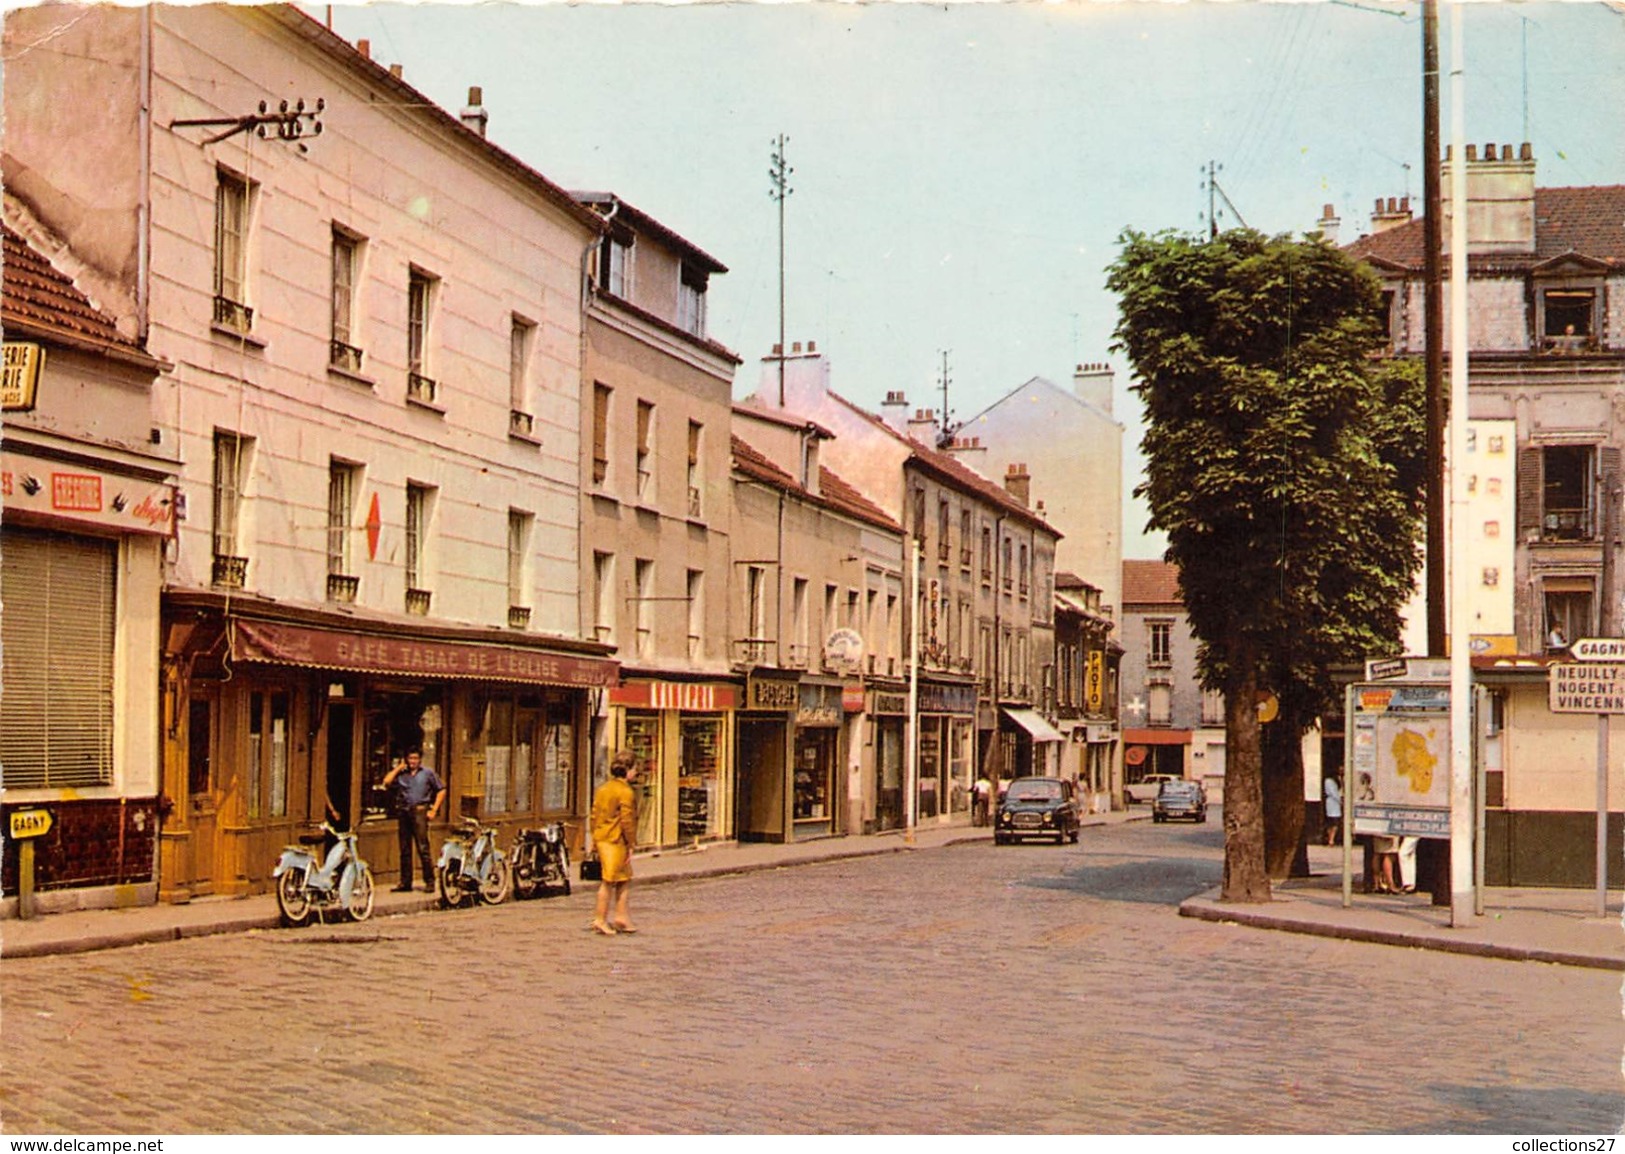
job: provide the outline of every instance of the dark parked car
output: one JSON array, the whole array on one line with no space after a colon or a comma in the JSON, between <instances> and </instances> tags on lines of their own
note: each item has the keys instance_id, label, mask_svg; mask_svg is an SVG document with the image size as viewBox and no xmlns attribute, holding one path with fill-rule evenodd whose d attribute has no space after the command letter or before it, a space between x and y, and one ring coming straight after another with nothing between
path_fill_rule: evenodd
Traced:
<instances>
[{"instance_id":1,"label":"dark parked car","mask_svg":"<svg viewBox=\"0 0 1625 1154\"><path fill-rule=\"evenodd\" d=\"M1205 822L1207 807L1206 791L1203 783L1187 780L1173 780L1162 783L1153 804L1153 822L1162 822L1179 818L1188 818L1199 823Z\"/></svg>"},{"instance_id":2,"label":"dark parked car","mask_svg":"<svg viewBox=\"0 0 1625 1154\"><path fill-rule=\"evenodd\" d=\"M1080 810L1072 782L1064 779L1043 777L1026 777L1013 779L1000 803L995 822L994 842L1000 845L1030 837L1053 837L1059 845L1068 839L1076 844L1080 835Z\"/></svg>"}]
</instances>

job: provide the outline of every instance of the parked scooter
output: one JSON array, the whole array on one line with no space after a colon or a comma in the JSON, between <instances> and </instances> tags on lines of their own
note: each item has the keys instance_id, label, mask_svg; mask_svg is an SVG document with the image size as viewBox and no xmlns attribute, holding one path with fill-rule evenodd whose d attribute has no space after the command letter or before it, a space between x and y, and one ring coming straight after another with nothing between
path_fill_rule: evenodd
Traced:
<instances>
[{"instance_id":1,"label":"parked scooter","mask_svg":"<svg viewBox=\"0 0 1625 1154\"><path fill-rule=\"evenodd\" d=\"M284 922L292 926L304 925L314 912L324 920L327 910L340 909L354 922L365 921L373 911L374 883L370 867L359 855L358 840L354 832L338 830L324 821L321 826L322 834L301 835L300 844L286 846L274 871L277 903ZM324 860L319 861L315 847L330 838L334 841Z\"/></svg>"},{"instance_id":2,"label":"parked scooter","mask_svg":"<svg viewBox=\"0 0 1625 1154\"><path fill-rule=\"evenodd\" d=\"M476 818L459 818L459 832L449 835L442 845L437 871L441 890L440 899L442 906L453 908L462 906L476 896L487 904L498 904L506 900L512 891L513 876L508 860L496 846L496 829L483 826Z\"/></svg>"},{"instance_id":3,"label":"parked scooter","mask_svg":"<svg viewBox=\"0 0 1625 1154\"><path fill-rule=\"evenodd\" d=\"M510 854L515 895L520 898L530 898L540 890L557 889L567 896L571 893L569 855L562 823L555 822L538 828L520 830L516 835Z\"/></svg>"}]
</instances>

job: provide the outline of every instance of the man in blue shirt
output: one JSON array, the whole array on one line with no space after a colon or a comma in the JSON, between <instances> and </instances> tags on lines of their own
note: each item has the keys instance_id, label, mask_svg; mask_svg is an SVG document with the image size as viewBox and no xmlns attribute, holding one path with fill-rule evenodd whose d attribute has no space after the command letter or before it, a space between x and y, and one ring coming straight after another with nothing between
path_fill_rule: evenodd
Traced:
<instances>
[{"instance_id":1,"label":"man in blue shirt","mask_svg":"<svg viewBox=\"0 0 1625 1154\"><path fill-rule=\"evenodd\" d=\"M400 883L394 888L398 892L412 891L413 885L413 846L422 865L425 892L433 893L435 884L429 846L428 823L436 818L446 797L446 787L433 769L422 764L421 752L414 749L395 765L382 781L384 788L395 787L400 865Z\"/></svg>"}]
</instances>

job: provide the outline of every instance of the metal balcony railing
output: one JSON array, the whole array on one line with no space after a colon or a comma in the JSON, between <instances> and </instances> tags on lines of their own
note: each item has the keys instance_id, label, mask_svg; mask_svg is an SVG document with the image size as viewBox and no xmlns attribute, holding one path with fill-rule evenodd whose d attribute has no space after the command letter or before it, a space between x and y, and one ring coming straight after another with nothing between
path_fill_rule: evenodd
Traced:
<instances>
[{"instance_id":1,"label":"metal balcony railing","mask_svg":"<svg viewBox=\"0 0 1625 1154\"><path fill-rule=\"evenodd\" d=\"M351 373L357 373L361 371L364 355L362 349L333 338L330 342L330 351L329 362L332 367Z\"/></svg>"},{"instance_id":2,"label":"metal balcony railing","mask_svg":"<svg viewBox=\"0 0 1625 1154\"><path fill-rule=\"evenodd\" d=\"M427 405L436 405L437 393L437 382L433 379L418 373L412 372L407 375L407 395L410 400Z\"/></svg>"},{"instance_id":3,"label":"metal balcony railing","mask_svg":"<svg viewBox=\"0 0 1625 1154\"><path fill-rule=\"evenodd\" d=\"M518 606L510 605L508 609L508 624L510 628L522 630L528 628L531 617L531 608L526 606Z\"/></svg>"},{"instance_id":4,"label":"metal balcony railing","mask_svg":"<svg viewBox=\"0 0 1625 1154\"><path fill-rule=\"evenodd\" d=\"M407 613L413 615L424 616L428 614L432 600L432 592L428 590L415 588L408 588L405 593L405 608Z\"/></svg>"},{"instance_id":5,"label":"metal balcony railing","mask_svg":"<svg viewBox=\"0 0 1625 1154\"><path fill-rule=\"evenodd\" d=\"M532 414L513 408L510 412L510 434L524 438L531 438L534 434L534 418Z\"/></svg>"},{"instance_id":6,"label":"metal balcony railing","mask_svg":"<svg viewBox=\"0 0 1625 1154\"><path fill-rule=\"evenodd\" d=\"M730 645L733 664L747 666L769 665L773 644L769 639L753 638L734 639Z\"/></svg>"},{"instance_id":7,"label":"metal balcony railing","mask_svg":"<svg viewBox=\"0 0 1625 1154\"><path fill-rule=\"evenodd\" d=\"M1595 538L1595 519L1592 511L1584 508L1560 508L1548 506L1543 512L1541 527L1541 540L1590 540Z\"/></svg>"},{"instance_id":8,"label":"metal balcony railing","mask_svg":"<svg viewBox=\"0 0 1625 1154\"><path fill-rule=\"evenodd\" d=\"M217 294L214 299L213 319L215 324L245 334L251 330L254 310L246 305Z\"/></svg>"},{"instance_id":9,"label":"metal balcony railing","mask_svg":"<svg viewBox=\"0 0 1625 1154\"><path fill-rule=\"evenodd\" d=\"M211 573L211 581L214 586L226 588L244 588L248 561L246 557L216 554L213 558Z\"/></svg>"},{"instance_id":10,"label":"metal balcony railing","mask_svg":"<svg viewBox=\"0 0 1625 1154\"><path fill-rule=\"evenodd\" d=\"M333 573L326 576L326 593L328 601L351 603L355 601L359 586L359 577L354 575Z\"/></svg>"}]
</instances>

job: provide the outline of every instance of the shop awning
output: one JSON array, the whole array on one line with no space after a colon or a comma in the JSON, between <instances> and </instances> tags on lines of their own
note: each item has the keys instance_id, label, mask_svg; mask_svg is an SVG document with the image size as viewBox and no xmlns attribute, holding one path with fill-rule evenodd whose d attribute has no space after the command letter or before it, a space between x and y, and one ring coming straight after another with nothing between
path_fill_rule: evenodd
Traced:
<instances>
[{"instance_id":1,"label":"shop awning","mask_svg":"<svg viewBox=\"0 0 1625 1154\"><path fill-rule=\"evenodd\" d=\"M1122 738L1125 744L1164 745L1189 745L1192 740L1192 731L1182 729L1161 729L1135 728L1122 730Z\"/></svg>"},{"instance_id":2,"label":"shop awning","mask_svg":"<svg viewBox=\"0 0 1625 1154\"><path fill-rule=\"evenodd\" d=\"M1065 740L1063 735L1034 710L1005 708L1003 711L1005 715L1028 733L1035 742L1061 742Z\"/></svg>"},{"instance_id":3,"label":"shop awning","mask_svg":"<svg viewBox=\"0 0 1625 1154\"><path fill-rule=\"evenodd\" d=\"M613 660L498 644L349 632L254 620L232 621L232 658L239 660L410 677L498 681L572 687L608 687L619 682L619 664Z\"/></svg>"}]
</instances>

